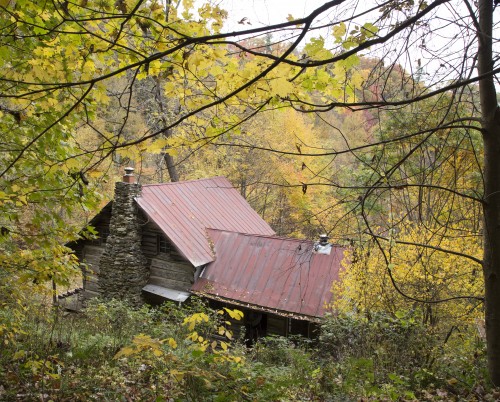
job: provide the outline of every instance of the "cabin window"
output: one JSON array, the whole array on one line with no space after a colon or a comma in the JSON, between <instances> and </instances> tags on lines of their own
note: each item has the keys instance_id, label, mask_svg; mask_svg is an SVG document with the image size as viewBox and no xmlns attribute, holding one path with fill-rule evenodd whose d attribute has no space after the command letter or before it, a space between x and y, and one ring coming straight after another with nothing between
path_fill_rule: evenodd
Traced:
<instances>
[{"instance_id":1,"label":"cabin window","mask_svg":"<svg viewBox=\"0 0 500 402\"><path fill-rule=\"evenodd\" d=\"M158 235L157 238L157 247L158 253L170 253L171 249L171 246L169 241L162 235Z\"/></svg>"},{"instance_id":2,"label":"cabin window","mask_svg":"<svg viewBox=\"0 0 500 402\"><path fill-rule=\"evenodd\" d=\"M289 318L289 334L292 335L301 335L305 337L309 337L309 322L305 320L300 320L291 318L290 320Z\"/></svg>"}]
</instances>

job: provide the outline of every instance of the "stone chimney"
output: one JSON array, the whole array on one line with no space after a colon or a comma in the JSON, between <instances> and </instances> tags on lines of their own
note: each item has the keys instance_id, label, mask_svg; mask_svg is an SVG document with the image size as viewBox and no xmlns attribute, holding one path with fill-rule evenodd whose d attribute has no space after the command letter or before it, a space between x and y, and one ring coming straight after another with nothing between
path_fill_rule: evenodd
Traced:
<instances>
[{"instance_id":1,"label":"stone chimney","mask_svg":"<svg viewBox=\"0 0 500 402\"><path fill-rule=\"evenodd\" d=\"M105 248L100 260L99 286L102 296L107 299L124 299L135 305L142 305L142 289L147 283L149 272L147 261L141 250L141 244L142 232L138 214L138 206L134 199L141 195L141 185L135 182L135 178L133 174L133 168L127 168L122 182L117 182L115 186L115 195L113 203L109 232Z\"/></svg>"}]
</instances>

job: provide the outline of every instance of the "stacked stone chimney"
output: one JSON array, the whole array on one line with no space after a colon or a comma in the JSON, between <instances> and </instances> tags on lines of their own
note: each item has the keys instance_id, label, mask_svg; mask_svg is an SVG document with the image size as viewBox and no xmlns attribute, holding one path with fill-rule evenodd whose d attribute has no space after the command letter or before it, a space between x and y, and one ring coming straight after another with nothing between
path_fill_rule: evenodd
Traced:
<instances>
[{"instance_id":1,"label":"stacked stone chimney","mask_svg":"<svg viewBox=\"0 0 500 402\"><path fill-rule=\"evenodd\" d=\"M115 195L112 207L112 212L108 236L105 249L100 260L100 266L99 285L102 296L107 299L115 298L128 301L134 305L142 304L141 290L147 283L149 272L146 259L141 250L141 227L138 215L138 207L133 197L141 196L141 185L136 183L132 168L126 168L126 173L122 182L117 182L115 188Z\"/></svg>"}]
</instances>

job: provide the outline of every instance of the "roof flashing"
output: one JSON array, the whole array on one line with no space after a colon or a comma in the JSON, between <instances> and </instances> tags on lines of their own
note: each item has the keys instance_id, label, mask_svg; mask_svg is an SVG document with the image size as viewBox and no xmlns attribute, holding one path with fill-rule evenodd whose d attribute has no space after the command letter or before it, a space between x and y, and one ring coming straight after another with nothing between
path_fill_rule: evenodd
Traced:
<instances>
[{"instance_id":1,"label":"roof flashing","mask_svg":"<svg viewBox=\"0 0 500 402\"><path fill-rule=\"evenodd\" d=\"M143 291L157 295L173 301L181 303L185 301L191 296L190 292L181 291L167 288L152 284L148 284L142 288Z\"/></svg>"}]
</instances>

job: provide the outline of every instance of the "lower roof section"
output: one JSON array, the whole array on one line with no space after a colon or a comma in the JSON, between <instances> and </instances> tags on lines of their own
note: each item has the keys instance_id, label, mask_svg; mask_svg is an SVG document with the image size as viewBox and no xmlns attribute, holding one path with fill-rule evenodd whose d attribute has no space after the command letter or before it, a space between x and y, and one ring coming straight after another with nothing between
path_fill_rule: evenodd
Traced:
<instances>
[{"instance_id":1,"label":"lower roof section","mask_svg":"<svg viewBox=\"0 0 500 402\"><path fill-rule=\"evenodd\" d=\"M282 238L274 236L260 236L217 230L208 230L212 242L216 260L208 264L191 289L195 293L250 308L259 309L281 315L293 316L304 319L320 318L331 309L327 307L334 297L331 289L334 282L338 280L345 249L339 246L332 246L330 254L322 254L314 251L314 243L310 241Z\"/></svg>"}]
</instances>

